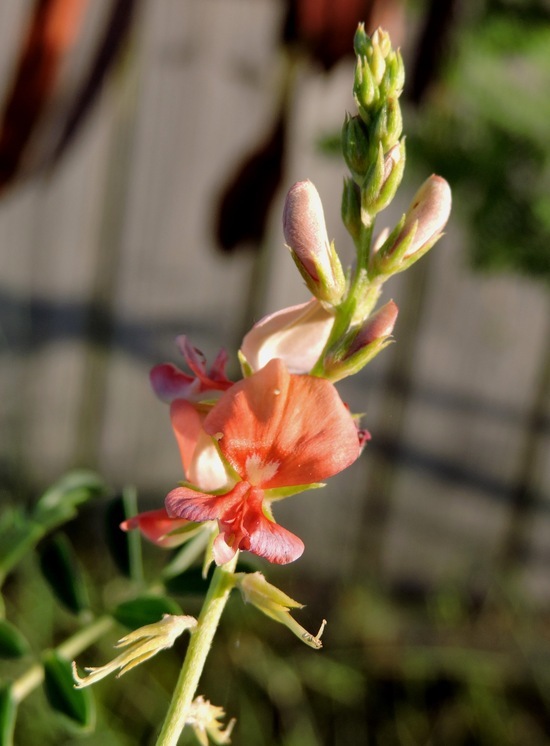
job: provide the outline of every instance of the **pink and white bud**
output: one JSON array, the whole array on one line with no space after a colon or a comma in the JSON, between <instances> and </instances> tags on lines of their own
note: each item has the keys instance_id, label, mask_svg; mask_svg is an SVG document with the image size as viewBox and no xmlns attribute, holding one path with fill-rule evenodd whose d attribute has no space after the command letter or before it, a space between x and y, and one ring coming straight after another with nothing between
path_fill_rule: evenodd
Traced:
<instances>
[{"instance_id":1,"label":"pink and white bud","mask_svg":"<svg viewBox=\"0 0 550 746\"><path fill-rule=\"evenodd\" d=\"M450 187L446 180L439 176L433 174L425 181L416 194L407 212L405 222L397 240L396 245L409 233L417 222L417 227L412 241L404 255L404 259L408 258L422 250L427 246L431 246L440 236L449 218L452 200Z\"/></svg>"},{"instance_id":2,"label":"pink and white bud","mask_svg":"<svg viewBox=\"0 0 550 746\"><path fill-rule=\"evenodd\" d=\"M391 343L391 336L398 314L398 307L393 301L389 301L375 313L364 321L358 330L349 332L345 337L326 353L324 361L324 374L332 383L357 373L383 349ZM366 430L363 436L363 441L369 440L369 436Z\"/></svg>"},{"instance_id":3,"label":"pink and white bud","mask_svg":"<svg viewBox=\"0 0 550 746\"><path fill-rule=\"evenodd\" d=\"M341 264L328 238L321 199L314 185L308 180L296 183L289 191L285 201L283 216L283 229L286 243L292 253L294 259L312 293L321 300L336 303L341 299L345 284Z\"/></svg>"},{"instance_id":4,"label":"pink and white bud","mask_svg":"<svg viewBox=\"0 0 550 746\"><path fill-rule=\"evenodd\" d=\"M385 340L391 335L398 315L398 308L394 301L390 300L368 319L366 321L353 340L346 354L344 359L348 359L356 353L377 342Z\"/></svg>"},{"instance_id":5,"label":"pink and white bud","mask_svg":"<svg viewBox=\"0 0 550 746\"><path fill-rule=\"evenodd\" d=\"M278 358L283 360L291 373L301 374L309 372L318 360L328 339L335 318L315 297L309 302L284 309L269 315L260 320L244 337L241 348L241 353L247 363L253 371L261 370L271 359Z\"/></svg>"}]
</instances>

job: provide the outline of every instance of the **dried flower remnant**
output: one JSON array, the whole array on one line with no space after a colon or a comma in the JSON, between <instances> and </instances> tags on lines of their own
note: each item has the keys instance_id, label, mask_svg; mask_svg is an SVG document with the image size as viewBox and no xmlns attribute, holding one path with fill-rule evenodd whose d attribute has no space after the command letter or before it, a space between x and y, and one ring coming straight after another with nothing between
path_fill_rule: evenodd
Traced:
<instances>
[{"instance_id":1,"label":"dried flower remnant","mask_svg":"<svg viewBox=\"0 0 550 746\"><path fill-rule=\"evenodd\" d=\"M205 746L209 746L209 740L218 746L222 746L230 743L230 737L235 723L235 719L231 719L225 729L220 721L225 717L225 712L223 708L212 704L201 696L198 696L193 702L186 722L192 729L200 745Z\"/></svg>"},{"instance_id":2,"label":"dried flower remnant","mask_svg":"<svg viewBox=\"0 0 550 746\"><path fill-rule=\"evenodd\" d=\"M295 601L276 587L266 581L262 573L257 572L253 573L241 573L236 576L238 586L246 603L250 603L272 619L287 626L296 636L309 646L319 650L322 646L321 637L326 623L325 619L317 634L313 635L303 628L290 614L290 609L302 609L303 605Z\"/></svg>"},{"instance_id":3,"label":"dried flower remnant","mask_svg":"<svg viewBox=\"0 0 550 746\"><path fill-rule=\"evenodd\" d=\"M73 662L73 675L75 682L75 688L83 688L94 684L112 673L118 671L117 677L121 676L136 666L148 660L159 652L172 647L176 639L186 630L193 630L197 624L196 618L189 616L173 615L165 614L160 621L144 626L133 631L119 640L115 646L119 648L126 647L127 649L108 663L100 667L85 667L86 674L83 678L78 674L76 663Z\"/></svg>"}]
</instances>

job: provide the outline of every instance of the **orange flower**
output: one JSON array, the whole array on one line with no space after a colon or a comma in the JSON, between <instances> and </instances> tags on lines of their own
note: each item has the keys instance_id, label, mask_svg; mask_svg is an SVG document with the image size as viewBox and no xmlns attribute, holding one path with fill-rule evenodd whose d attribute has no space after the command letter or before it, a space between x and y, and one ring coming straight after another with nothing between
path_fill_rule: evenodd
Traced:
<instances>
[{"instance_id":1,"label":"orange flower","mask_svg":"<svg viewBox=\"0 0 550 746\"><path fill-rule=\"evenodd\" d=\"M290 374L281 359L274 359L258 372L234 385L224 393L202 423L201 430L215 442L228 476L226 486L217 488L215 494L186 486L176 488L166 497L166 509L171 517L196 522L217 520L219 531L214 543L214 559L219 565L229 561L239 549L248 550L278 564L290 563L302 554L304 546L302 540L274 522L271 511L271 502L318 485L319 481L334 475L353 463L360 453L360 439L354 420L331 383L316 377ZM203 435L195 426L187 427L194 417L192 405L180 400L173 402L171 410L172 421L186 471L196 467L197 447ZM212 452L206 448L209 466Z\"/></svg>"}]
</instances>

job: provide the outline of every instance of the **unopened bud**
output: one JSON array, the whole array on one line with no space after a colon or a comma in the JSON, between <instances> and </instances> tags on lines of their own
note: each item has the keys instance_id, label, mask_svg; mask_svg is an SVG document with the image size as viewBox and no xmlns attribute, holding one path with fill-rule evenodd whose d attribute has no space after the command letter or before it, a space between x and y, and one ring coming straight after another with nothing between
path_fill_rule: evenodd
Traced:
<instances>
[{"instance_id":1,"label":"unopened bud","mask_svg":"<svg viewBox=\"0 0 550 746\"><path fill-rule=\"evenodd\" d=\"M295 184L288 192L284 206L283 225L285 240L300 271L311 292L320 300L335 304L339 302L345 289L345 279L340 261L332 245L329 243L321 200L316 188L310 181L306 180Z\"/></svg>"},{"instance_id":2,"label":"unopened bud","mask_svg":"<svg viewBox=\"0 0 550 746\"><path fill-rule=\"evenodd\" d=\"M367 172L370 163L369 154L369 141L368 132L366 126L359 116L350 117L346 116L342 131L342 149L345 161L352 174L353 177L357 184L361 184Z\"/></svg>"},{"instance_id":3,"label":"unopened bud","mask_svg":"<svg viewBox=\"0 0 550 746\"><path fill-rule=\"evenodd\" d=\"M429 250L441 236L450 214L452 200L450 187L443 177L432 175L425 181L416 194L407 212L401 229L395 240L389 245L383 248L380 254L384 271L393 273L407 268Z\"/></svg>"},{"instance_id":4,"label":"unopened bud","mask_svg":"<svg viewBox=\"0 0 550 746\"><path fill-rule=\"evenodd\" d=\"M402 92L404 81L404 66L399 50L393 50L389 34L380 28L376 30L370 39L365 32L364 27L361 23L357 30L354 41L354 47L357 58L353 91L359 115L366 125L370 127L380 108L389 99L398 99ZM400 137L398 133L394 142Z\"/></svg>"},{"instance_id":5,"label":"unopened bud","mask_svg":"<svg viewBox=\"0 0 550 746\"><path fill-rule=\"evenodd\" d=\"M344 357L344 360L349 359L357 353L365 350L374 344L385 341L392 333L398 314L398 307L392 299L382 307L364 322L363 326L359 330L349 347Z\"/></svg>"},{"instance_id":6,"label":"unopened bud","mask_svg":"<svg viewBox=\"0 0 550 746\"><path fill-rule=\"evenodd\" d=\"M361 230L361 200L360 189L353 179L345 177L342 197L341 214L344 225L352 237L355 243L359 241Z\"/></svg>"},{"instance_id":7,"label":"unopened bud","mask_svg":"<svg viewBox=\"0 0 550 746\"><path fill-rule=\"evenodd\" d=\"M364 23L359 23L354 37L354 51L357 56L366 56L369 52L372 47L372 43L370 39L365 30Z\"/></svg>"},{"instance_id":8,"label":"unopened bud","mask_svg":"<svg viewBox=\"0 0 550 746\"><path fill-rule=\"evenodd\" d=\"M358 108L359 115L366 125L369 125L372 118L373 111L371 110L375 101L377 101L378 93L369 64L365 57L358 57L356 64L353 91L355 101Z\"/></svg>"},{"instance_id":9,"label":"unopened bud","mask_svg":"<svg viewBox=\"0 0 550 746\"><path fill-rule=\"evenodd\" d=\"M450 187L446 180L439 176L433 174L425 181L416 194L407 212L402 234L406 234L415 224L417 225L413 240L405 255L405 259L423 250L427 245L431 246L440 236L450 216L452 198Z\"/></svg>"},{"instance_id":10,"label":"unopened bud","mask_svg":"<svg viewBox=\"0 0 550 746\"><path fill-rule=\"evenodd\" d=\"M393 301L389 301L375 313L364 321L360 327L352 332L340 343L336 349L326 355L325 360L325 367L326 377L333 381L337 381L358 372L391 342L391 336L398 314L398 307Z\"/></svg>"},{"instance_id":11,"label":"unopened bud","mask_svg":"<svg viewBox=\"0 0 550 746\"><path fill-rule=\"evenodd\" d=\"M363 198L362 207L369 215L373 216L387 206L393 198L402 179L405 163L405 143L404 138L384 155L381 142L379 146L378 157L369 170L362 186L363 192Z\"/></svg>"}]
</instances>

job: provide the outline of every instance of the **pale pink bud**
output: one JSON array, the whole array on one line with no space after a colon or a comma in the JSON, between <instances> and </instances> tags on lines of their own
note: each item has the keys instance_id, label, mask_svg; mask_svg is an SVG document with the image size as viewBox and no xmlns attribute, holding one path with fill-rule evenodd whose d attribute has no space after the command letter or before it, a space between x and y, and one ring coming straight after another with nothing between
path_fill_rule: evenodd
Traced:
<instances>
[{"instance_id":1,"label":"pale pink bud","mask_svg":"<svg viewBox=\"0 0 550 746\"><path fill-rule=\"evenodd\" d=\"M403 258L408 258L436 240L443 230L448 220L451 209L451 191L448 183L440 176L432 175L425 181L416 194L407 212L405 222L396 243L399 244L402 237L406 236L418 220L417 228L411 244Z\"/></svg>"},{"instance_id":2,"label":"pale pink bud","mask_svg":"<svg viewBox=\"0 0 550 746\"><path fill-rule=\"evenodd\" d=\"M398 308L394 301L390 300L368 319L366 321L355 337L347 352L345 357L348 358L375 342L386 338L392 333L398 314Z\"/></svg>"},{"instance_id":3,"label":"pale pink bud","mask_svg":"<svg viewBox=\"0 0 550 746\"><path fill-rule=\"evenodd\" d=\"M283 214L283 228L286 244L290 249L297 264L312 293L321 300L335 303L340 300L344 289L344 276L339 260L328 238L321 199L314 185L310 180L295 183L288 192L285 202Z\"/></svg>"}]
</instances>

